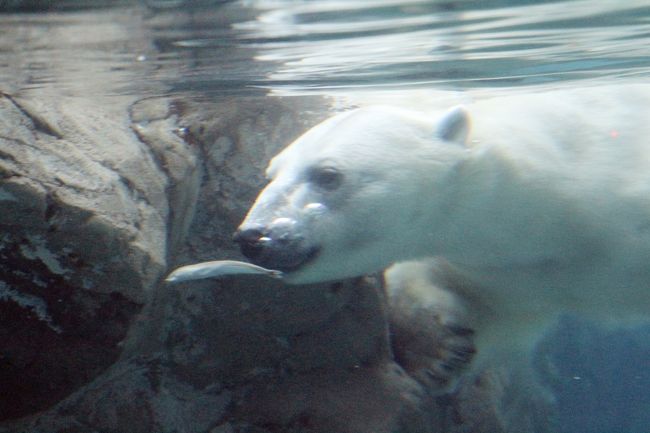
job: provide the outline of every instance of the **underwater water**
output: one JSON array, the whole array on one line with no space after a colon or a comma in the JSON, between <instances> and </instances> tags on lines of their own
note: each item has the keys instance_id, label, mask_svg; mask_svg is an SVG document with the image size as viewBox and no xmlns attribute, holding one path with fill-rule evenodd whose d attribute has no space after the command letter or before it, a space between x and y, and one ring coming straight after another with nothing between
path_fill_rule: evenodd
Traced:
<instances>
[{"instance_id":1,"label":"underwater water","mask_svg":"<svg viewBox=\"0 0 650 433\"><path fill-rule=\"evenodd\" d=\"M336 99L358 94L415 92L433 89L460 92L467 90L506 94L536 87L576 86L583 82L601 81L611 83L650 79L650 3L646 0L507 1L503 0L247 0L233 1L151 0L139 3L125 1L93 4L88 2L10 3L0 5L10 10L0 18L0 90L12 94L99 97L146 97L167 96L217 102L229 98L252 98L261 101L273 94L288 97L324 96ZM624 331L606 331L590 324L567 319L541 347L538 365L542 379L555 391L559 409L559 433L650 433L650 327Z\"/></svg>"}]
</instances>

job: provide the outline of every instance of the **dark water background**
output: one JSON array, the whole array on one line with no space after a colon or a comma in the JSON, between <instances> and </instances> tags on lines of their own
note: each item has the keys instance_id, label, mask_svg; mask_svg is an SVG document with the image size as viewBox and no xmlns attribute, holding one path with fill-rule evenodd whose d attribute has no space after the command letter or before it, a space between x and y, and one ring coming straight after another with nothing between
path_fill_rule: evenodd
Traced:
<instances>
[{"instance_id":1,"label":"dark water background","mask_svg":"<svg viewBox=\"0 0 650 433\"><path fill-rule=\"evenodd\" d=\"M268 97L269 93L299 97L306 94L339 95L363 90L462 89L490 89L505 93L536 85L577 85L589 79L613 82L650 79L650 4L649 0L487 1L318 0L216 1L151 0L147 2L0 2L0 7L13 12L3 16L0 37L0 88L14 93L39 91L71 96L169 95L198 98ZM568 319L539 351L539 373L558 394L561 433L650 433L650 328L629 331L610 331Z\"/></svg>"}]
</instances>

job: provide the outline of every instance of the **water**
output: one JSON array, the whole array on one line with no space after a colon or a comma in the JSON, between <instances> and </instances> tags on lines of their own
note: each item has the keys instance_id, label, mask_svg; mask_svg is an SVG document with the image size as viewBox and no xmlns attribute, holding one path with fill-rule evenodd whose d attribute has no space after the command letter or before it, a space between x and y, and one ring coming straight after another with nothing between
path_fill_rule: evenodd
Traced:
<instances>
[{"instance_id":1,"label":"water","mask_svg":"<svg viewBox=\"0 0 650 433\"><path fill-rule=\"evenodd\" d=\"M287 2L278 2L276 7L266 9L255 22L240 23L237 28L247 31L241 36L259 49L257 60L275 62L279 65L268 77L265 86L296 91L324 91L335 88L355 89L361 87L423 87L514 86L603 76L614 77L648 73L648 49L650 6L644 1L619 2L611 1L519 2L525 6L507 6L505 2L357 1L321 1L289 7Z\"/></svg>"},{"instance_id":2,"label":"water","mask_svg":"<svg viewBox=\"0 0 650 433\"><path fill-rule=\"evenodd\" d=\"M215 100L226 97L265 97L269 94L288 95L346 95L362 91L487 90L503 93L523 91L532 86L561 86L596 80L612 82L650 78L650 5L647 0L488 1L313 0L243 0L234 2L150 0L144 4L121 1L100 9L87 2L56 2L35 13L18 12L0 17L0 90L8 93L95 97L168 95L176 97ZM560 366L552 376L562 406L560 424L569 432L642 432L643 426L650 426L650 370L648 333L607 334L584 330L565 337L564 349L580 347L579 353L556 348L550 355ZM625 349L635 364L631 364L616 354ZM567 403L585 401L590 400L578 410ZM593 357L594 347L608 356ZM616 345L623 340L628 343L622 349Z\"/></svg>"},{"instance_id":3,"label":"water","mask_svg":"<svg viewBox=\"0 0 650 433\"><path fill-rule=\"evenodd\" d=\"M529 85L603 78L612 80L647 77L650 72L650 6L646 0L581 0L550 2L522 1L513 6L504 1L357 0L212 2L149 0L148 7L117 2L110 9L69 11L75 2L58 3L65 13L19 14L2 18L4 38L0 39L0 80L16 89L42 88L78 94L92 71L92 88L100 80L105 94L156 93L209 96L263 94L269 91L289 94L349 92L364 89L520 87ZM32 52L27 61L22 54L26 46Z\"/></svg>"}]
</instances>

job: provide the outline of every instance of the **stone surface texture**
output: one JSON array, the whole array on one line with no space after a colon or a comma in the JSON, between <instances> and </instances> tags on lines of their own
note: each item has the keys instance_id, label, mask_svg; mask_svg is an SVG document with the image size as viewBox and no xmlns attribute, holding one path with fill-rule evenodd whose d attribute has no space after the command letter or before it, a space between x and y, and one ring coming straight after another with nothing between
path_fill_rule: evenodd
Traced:
<instances>
[{"instance_id":1,"label":"stone surface texture","mask_svg":"<svg viewBox=\"0 0 650 433\"><path fill-rule=\"evenodd\" d=\"M0 402L1 417L22 415L55 401L114 362L121 351L120 346L134 317L151 297L151 292L166 269L167 225L172 222L167 191L171 182L161 167L161 157L140 141L131 129L127 113L104 113L93 102L79 98L36 103L5 94L0 99L0 151L0 199L2 206L0 217L0 318L2 365L0 382L7 393L16 397ZM191 150L184 147L186 171L195 163ZM172 146L177 137L168 136L165 145Z\"/></svg>"}]
</instances>

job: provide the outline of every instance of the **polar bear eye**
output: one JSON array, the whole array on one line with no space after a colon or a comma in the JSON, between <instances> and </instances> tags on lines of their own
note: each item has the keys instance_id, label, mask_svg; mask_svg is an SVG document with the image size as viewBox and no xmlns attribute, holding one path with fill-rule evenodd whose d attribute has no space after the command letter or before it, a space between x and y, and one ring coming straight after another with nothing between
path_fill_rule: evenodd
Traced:
<instances>
[{"instance_id":1,"label":"polar bear eye","mask_svg":"<svg viewBox=\"0 0 650 433\"><path fill-rule=\"evenodd\" d=\"M320 188L330 191L337 189L342 184L343 177L342 173L338 170L332 167L318 167L310 170L308 174L308 180Z\"/></svg>"}]
</instances>

